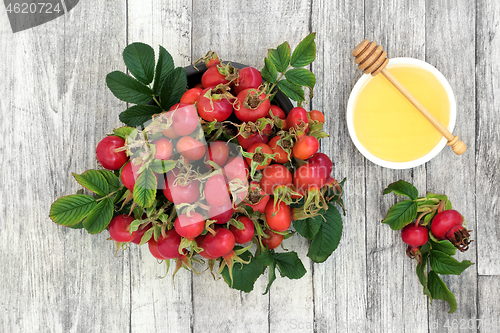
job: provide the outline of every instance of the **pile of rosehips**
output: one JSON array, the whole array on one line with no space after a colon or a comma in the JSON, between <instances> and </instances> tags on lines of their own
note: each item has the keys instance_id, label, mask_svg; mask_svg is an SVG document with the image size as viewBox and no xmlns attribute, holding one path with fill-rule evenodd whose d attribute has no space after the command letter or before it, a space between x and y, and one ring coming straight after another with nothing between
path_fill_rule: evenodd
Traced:
<instances>
[{"instance_id":1,"label":"pile of rosehips","mask_svg":"<svg viewBox=\"0 0 500 333\"><path fill-rule=\"evenodd\" d=\"M128 125L114 130L114 134L101 139L96 149L97 160L104 169L90 170L75 177L80 184L96 194L91 196L80 193L58 199L51 208L51 218L57 223L98 233L107 228L118 249L129 243L148 244L152 256L160 260L176 260L176 272L182 267L193 270L192 262L207 262L210 269L219 261L219 271L230 286L247 291L254 287L232 279L234 262L240 263L239 272L257 278L267 266L274 271L277 266L285 277L300 278L306 272L295 252L277 253L273 251L287 238L296 233L290 229L293 220L299 222L308 219L314 230L305 236L321 246L311 246L309 255L318 262L325 261L338 244L326 244L322 238L312 239L324 223L332 223L332 213L324 214L336 202L341 205L342 186L332 177L333 163L327 155L318 152L320 139L327 136L323 131L324 114L317 110L307 112L303 107L295 107L286 112L273 101L279 85L265 81L260 72L253 67L235 68L229 63L222 63L213 52L204 58L207 68L195 86L182 90L184 71L173 69L161 86L159 96L153 93L151 102L134 106L120 114L120 119ZM129 102L144 103L135 93L124 97L123 88L130 79L111 73L108 77L108 86L117 97ZM130 72L145 84L147 73L131 66ZM124 59L137 53L144 45L137 44L133 53L124 52ZM340 213L335 209L340 227L331 232L341 232ZM255 255L249 252L253 243L257 248ZM163 52L159 58L158 72L163 57L168 58ZM325 233L327 237L340 239L340 234L335 236ZM288 270L282 271L282 265L287 265ZM184 92L175 100L179 90ZM119 89L114 87L121 80Z\"/></svg>"},{"instance_id":2,"label":"pile of rosehips","mask_svg":"<svg viewBox=\"0 0 500 333\"><path fill-rule=\"evenodd\" d=\"M461 252L467 251L471 242L470 238L470 231L464 225L464 217L457 211L452 209L451 203L446 196L429 193L424 197L418 197L418 191L414 186L402 180L391 184L385 189L384 194L393 193L405 196L409 198L398 203L391 207L386 217L382 222L390 225L393 230L401 230L401 238L407 246L406 252L409 257L417 260L417 275L424 289L424 293L431 298L442 299L448 302L450 306L450 312L454 312L456 308L456 301L454 296L446 286L438 274L445 275L452 274L459 275L473 263L466 260L460 262L453 258L457 249ZM427 274L426 268L429 261L431 269Z\"/></svg>"}]
</instances>

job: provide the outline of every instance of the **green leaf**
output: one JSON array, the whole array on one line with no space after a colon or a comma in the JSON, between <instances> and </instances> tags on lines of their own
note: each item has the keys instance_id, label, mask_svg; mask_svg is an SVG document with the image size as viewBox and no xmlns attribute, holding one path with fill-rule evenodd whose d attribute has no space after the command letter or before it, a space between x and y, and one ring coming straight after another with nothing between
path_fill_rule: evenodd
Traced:
<instances>
[{"instance_id":1,"label":"green leaf","mask_svg":"<svg viewBox=\"0 0 500 333\"><path fill-rule=\"evenodd\" d=\"M263 60L265 61L265 65L261 72L261 74L264 80L271 83L275 83L277 79L277 69L273 62L267 57Z\"/></svg>"},{"instance_id":2,"label":"green leaf","mask_svg":"<svg viewBox=\"0 0 500 333\"><path fill-rule=\"evenodd\" d=\"M262 265L267 266L268 266L269 274L269 278L267 286L265 291L263 294L267 294L272 284L275 280L276 279L276 275L275 271L276 265L273 255L273 254L274 253L267 249L265 249L256 257L255 257Z\"/></svg>"},{"instance_id":3,"label":"green leaf","mask_svg":"<svg viewBox=\"0 0 500 333\"><path fill-rule=\"evenodd\" d=\"M442 195L431 193L427 193L426 198L435 198L443 201L447 201L448 199L446 195Z\"/></svg>"},{"instance_id":4,"label":"green leaf","mask_svg":"<svg viewBox=\"0 0 500 333\"><path fill-rule=\"evenodd\" d=\"M430 250L430 264L432 268L435 272L439 274L446 275L450 274L459 275L467 268L474 264L467 260L460 262L455 259L449 255L443 252L436 250Z\"/></svg>"},{"instance_id":5,"label":"green leaf","mask_svg":"<svg viewBox=\"0 0 500 333\"><path fill-rule=\"evenodd\" d=\"M104 230L109 224L113 216L114 210L114 206L112 200L108 198L105 198L97 204L88 215L84 221L83 220L83 225L87 231L91 234L96 234Z\"/></svg>"},{"instance_id":6,"label":"green leaf","mask_svg":"<svg viewBox=\"0 0 500 333\"><path fill-rule=\"evenodd\" d=\"M136 42L129 45L124 49L123 54L123 58L126 65L132 75L138 80L146 85L152 82L154 74L155 60L155 56L154 51L152 47L146 44L138 42Z\"/></svg>"},{"instance_id":7,"label":"green leaf","mask_svg":"<svg viewBox=\"0 0 500 333\"><path fill-rule=\"evenodd\" d=\"M454 313L457 307L456 300L453 294L439 276L435 272L431 270L428 275L428 288L431 294L433 299L440 299L449 303L450 309L449 313Z\"/></svg>"},{"instance_id":8,"label":"green leaf","mask_svg":"<svg viewBox=\"0 0 500 333\"><path fill-rule=\"evenodd\" d=\"M282 277L287 277L290 279L299 279L303 277L307 272L296 252L288 252L286 253L275 253L274 258L275 262Z\"/></svg>"},{"instance_id":9,"label":"green leaf","mask_svg":"<svg viewBox=\"0 0 500 333\"><path fill-rule=\"evenodd\" d=\"M74 177L80 185L97 194L103 196L109 194L109 187L105 177L97 170L87 170L81 175L74 173L73 174Z\"/></svg>"},{"instance_id":10,"label":"green leaf","mask_svg":"<svg viewBox=\"0 0 500 333\"><path fill-rule=\"evenodd\" d=\"M83 220L96 205L96 200L91 196L79 194L64 196L55 201L51 206L49 216L57 224L68 226L76 224Z\"/></svg>"},{"instance_id":11,"label":"green leaf","mask_svg":"<svg viewBox=\"0 0 500 333\"><path fill-rule=\"evenodd\" d=\"M233 279L233 283L231 287L231 279L229 274L229 270L227 266L224 267L221 274L226 282L231 288L243 291L248 293L252 291L254 287L255 282L259 276L263 274L265 270L265 266L264 266L257 260L253 256L249 251L246 251L239 256L239 257L245 261L251 260L248 264L244 264L239 262L235 262L232 271Z\"/></svg>"},{"instance_id":12,"label":"green leaf","mask_svg":"<svg viewBox=\"0 0 500 333\"><path fill-rule=\"evenodd\" d=\"M452 208L452 203L448 200L447 202L446 200L445 209L447 210L451 210Z\"/></svg>"},{"instance_id":13,"label":"green leaf","mask_svg":"<svg viewBox=\"0 0 500 333\"><path fill-rule=\"evenodd\" d=\"M274 261L268 266L269 275L268 284L267 284L265 292L262 294L264 295L268 293L273 283L276 279L276 273L275 271L276 265Z\"/></svg>"},{"instance_id":14,"label":"green leaf","mask_svg":"<svg viewBox=\"0 0 500 333\"><path fill-rule=\"evenodd\" d=\"M405 226L410 223L416 218L417 212L417 203L413 201L408 200L404 200L392 206L389 210L385 218L382 222L390 225L393 230L400 230Z\"/></svg>"},{"instance_id":15,"label":"green leaf","mask_svg":"<svg viewBox=\"0 0 500 333\"><path fill-rule=\"evenodd\" d=\"M317 263L324 262L333 252L337 247L340 241L342 234L342 221L341 216L336 207L329 203L328 209L323 215L326 220L322 222L321 227L312 240L308 252L307 256Z\"/></svg>"},{"instance_id":16,"label":"green leaf","mask_svg":"<svg viewBox=\"0 0 500 333\"><path fill-rule=\"evenodd\" d=\"M120 121L130 126L134 127L142 125L148 121L152 120L152 115L159 114L163 111L161 109L155 106L149 105L134 105L121 113L119 116Z\"/></svg>"},{"instance_id":17,"label":"green leaf","mask_svg":"<svg viewBox=\"0 0 500 333\"><path fill-rule=\"evenodd\" d=\"M116 175L110 171L108 170L99 170L99 171L101 174L106 180L108 184L109 188L109 192L113 192L119 189L121 185L120 181Z\"/></svg>"},{"instance_id":18,"label":"green leaf","mask_svg":"<svg viewBox=\"0 0 500 333\"><path fill-rule=\"evenodd\" d=\"M275 262L274 261L273 253L269 250L267 248L261 252L257 257L255 257L262 265L267 266L268 266Z\"/></svg>"},{"instance_id":19,"label":"green leaf","mask_svg":"<svg viewBox=\"0 0 500 333\"><path fill-rule=\"evenodd\" d=\"M293 69L286 72L285 75L286 79L290 82L297 85L310 88L312 90L314 87L316 82L316 78L314 74L308 70L304 68L296 68L298 69Z\"/></svg>"},{"instance_id":20,"label":"green leaf","mask_svg":"<svg viewBox=\"0 0 500 333\"><path fill-rule=\"evenodd\" d=\"M149 165L149 169L157 173L165 173L174 169L176 165L176 161L170 160L160 160L154 159Z\"/></svg>"},{"instance_id":21,"label":"green leaf","mask_svg":"<svg viewBox=\"0 0 500 333\"><path fill-rule=\"evenodd\" d=\"M138 176L135 184L133 192L134 201L141 207L144 208L150 207L155 201L156 192L157 184L157 180L155 175L153 171L147 168Z\"/></svg>"},{"instance_id":22,"label":"green leaf","mask_svg":"<svg viewBox=\"0 0 500 333\"><path fill-rule=\"evenodd\" d=\"M76 224L67 226L68 227L74 229L80 229L84 228L82 221L83 223L83 220L81 221Z\"/></svg>"},{"instance_id":23,"label":"green leaf","mask_svg":"<svg viewBox=\"0 0 500 333\"><path fill-rule=\"evenodd\" d=\"M124 126L117 129L113 129L113 131L114 135L119 137L125 140L127 140L127 139L129 136L135 129L134 127Z\"/></svg>"},{"instance_id":24,"label":"green leaf","mask_svg":"<svg viewBox=\"0 0 500 333\"><path fill-rule=\"evenodd\" d=\"M290 61L290 47L287 41L278 46L277 49L270 49L268 52L268 56L269 58L273 63L276 67L278 72L285 72L288 68Z\"/></svg>"},{"instance_id":25,"label":"green leaf","mask_svg":"<svg viewBox=\"0 0 500 333\"><path fill-rule=\"evenodd\" d=\"M303 101L305 100L304 96L304 92L301 86L299 86L286 80L279 80L277 84L278 88L288 97L293 100L298 102Z\"/></svg>"},{"instance_id":26,"label":"green leaf","mask_svg":"<svg viewBox=\"0 0 500 333\"><path fill-rule=\"evenodd\" d=\"M139 244L139 246L141 246L149 241L153 235L154 228L149 228L143 235Z\"/></svg>"},{"instance_id":27,"label":"green leaf","mask_svg":"<svg viewBox=\"0 0 500 333\"><path fill-rule=\"evenodd\" d=\"M456 251L456 247L448 240L441 240L436 242L431 239L429 242L430 243L433 250L437 250L445 253L449 255L455 255Z\"/></svg>"},{"instance_id":28,"label":"green leaf","mask_svg":"<svg viewBox=\"0 0 500 333\"><path fill-rule=\"evenodd\" d=\"M164 81L167 76L174 68L174 62L172 57L168 51L160 45L159 50L159 55L157 64L156 69L154 83L153 87L153 91L155 95L159 95L162 85Z\"/></svg>"},{"instance_id":29,"label":"green leaf","mask_svg":"<svg viewBox=\"0 0 500 333\"><path fill-rule=\"evenodd\" d=\"M401 180L398 181L390 184L389 184L385 190L383 192L384 195L393 192L398 195L406 196L407 197L415 201L418 197L418 190L411 184L405 181Z\"/></svg>"},{"instance_id":30,"label":"green leaf","mask_svg":"<svg viewBox=\"0 0 500 333\"><path fill-rule=\"evenodd\" d=\"M296 68L299 67L303 67L308 65L313 62L316 57L316 45L314 40L316 33L311 33L303 39L295 49L291 57L291 66Z\"/></svg>"},{"instance_id":31,"label":"green leaf","mask_svg":"<svg viewBox=\"0 0 500 333\"><path fill-rule=\"evenodd\" d=\"M120 71L115 71L108 74L106 78L106 82L108 87L115 96L121 100L129 103L140 104L144 104L150 102L152 99L153 94L150 88L133 78Z\"/></svg>"},{"instance_id":32,"label":"green leaf","mask_svg":"<svg viewBox=\"0 0 500 333\"><path fill-rule=\"evenodd\" d=\"M160 103L163 110L169 110L171 106L179 102L182 96L186 90L187 84L187 77L185 72L183 68L177 67L169 73L164 82L161 89L160 96Z\"/></svg>"},{"instance_id":33,"label":"green leaf","mask_svg":"<svg viewBox=\"0 0 500 333\"><path fill-rule=\"evenodd\" d=\"M312 240L317 233L320 229L323 222L323 217L319 215L314 217L301 220L295 220L293 221L293 225L296 231L305 238L308 239Z\"/></svg>"},{"instance_id":34,"label":"green leaf","mask_svg":"<svg viewBox=\"0 0 500 333\"><path fill-rule=\"evenodd\" d=\"M417 263L416 272L417 276L419 280L423 287L423 293L428 296L432 297L427 285L428 284L427 279L427 277L425 273L425 270L428 258L428 254L423 254L422 257L422 263L418 264Z\"/></svg>"}]
</instances>

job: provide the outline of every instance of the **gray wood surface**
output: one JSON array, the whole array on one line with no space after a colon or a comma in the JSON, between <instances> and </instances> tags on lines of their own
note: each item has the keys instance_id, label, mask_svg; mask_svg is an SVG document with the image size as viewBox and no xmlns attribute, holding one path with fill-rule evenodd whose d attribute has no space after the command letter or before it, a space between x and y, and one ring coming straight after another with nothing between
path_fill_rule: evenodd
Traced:
<instances>
[{"instance_id":1,"label":"gray wood surface","mask_svg":"<svg viewBox=\"0 0 500 333\"><path fill-rule=\"evenodd\" d=\"M499 109L500 73L498 69L500 4L494 0L422 1L321 1L317 0L271 1L81 1L70 13L40 26L13 35L6 12L0 8L0 127L3 133L0 142L0 267L0 332L448 332L465 331L500 332L500 271L499 152ZM166 268L150 256L147 249L134 246L114 257L114 245L106 232L95 236L53 224L48 217L50 204L60 196L76 192L78 187L70 173L96 167L95 150L96 143L120 123L117 115L127 107L106 89L105 75L114 70L126 70L120 53L129 42L142 41L157 49L160 44L172 54L177 65L185 66L213 49L225 60L235 61L261 68L268 49L288 40L292 48L311 31L316 32L317 58L310 68L317 76L315 96L306 108L324 110L330 139L322 140L321 150L333 158L335 177L347 177L344 200L348 210L341 245L325 263L313 264L306 256L308 243L295 237L286 242L286 247L297 251L309 272L300 280L278 279L268 295L262 296L267 283L267 274L257 281L254 292L247 294L229 289L221 279L214 281L210 274L196 275L181 269L172 285L170 272L164 279ZM347 133L345 113L349 93L361 73L353 64L351 50L362 38L370 38L383 45L391 57L407 56L424 60L438 68L449 81L457 100L457 120L455 131L469 147L465 155L458 157L447 147L426 165L403 171L385 169L370 163L356 150ZM399 234L379 222L396 199L392 196L382 196L383 187L401 178L418 186L420 196L427 192L446 193L465 218L475 240L469 251L458 256L476 263L461 275L444 279L457 297L458 310L450 315L443 301L428 302L415 275L415 262L407 258Z\"/></svg>"}]
</instances>

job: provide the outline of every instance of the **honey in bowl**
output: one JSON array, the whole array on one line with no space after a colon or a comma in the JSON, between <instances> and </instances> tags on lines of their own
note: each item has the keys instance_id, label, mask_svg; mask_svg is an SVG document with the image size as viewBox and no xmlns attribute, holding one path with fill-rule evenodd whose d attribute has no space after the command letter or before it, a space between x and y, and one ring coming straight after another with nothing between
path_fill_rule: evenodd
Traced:
<instances>
[{"instance_id":1,"label":"honey in bowl","mask_svg":"<svg viewBox=\"0 0 500 333\"><path fill-rule=\"evenodd\" d=\"M433 150L443 137L420 113L383 75L374 76L363 86L356 99L353 110L353 125L356 136L362 146L372 155L389 162L407 162L416 160L423 157ZM422 67L404 64L400 64L386 67L391 72L443 125L447 127L450 121L450 102L447 91L435 75Z\"/></svg>"}]
</instances>

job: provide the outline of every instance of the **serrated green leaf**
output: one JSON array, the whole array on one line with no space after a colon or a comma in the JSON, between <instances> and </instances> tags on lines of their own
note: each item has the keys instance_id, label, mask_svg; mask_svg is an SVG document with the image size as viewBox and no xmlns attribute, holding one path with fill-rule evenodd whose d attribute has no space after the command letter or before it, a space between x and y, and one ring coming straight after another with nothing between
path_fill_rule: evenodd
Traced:
<instances>
[{"instance_id":1,"label":"serrated green leaf","mask_svg":"<svg viewBox=\"0 0 500 333\"><path fill-rule=\"evenodd\" d=\"M276 279L276 271L275 273L276 265L274 261L268 266L269 277L265 292L262 294L264 295L268 293L273 283Z\"/></svg>"},{"instance_id":2,"label":"serrated green leaf","mask_svg":"<svg viewBox=\"0 0 500 333\"><path fill-rule=\"evenodd\" d=\"M113 192L119 189L121 185L120 182L120 181L116 175L108 170L99 170L99 171L101 174L106 180L108 184L109 190L109 192Z\"/></svg>"},{"instance_id":3,"label":"serrated green leaf","mask_svg":"<svg viewBox=\"0 0 500 333\"><path fill-rule=\"evenodd\" d=\"M120 121L130 126L134 127L142 125L147 122L152 120L152 115L159 114L163 111L161 109L155 106L151 105L135 105L120 113L119 117Z\"/></svg>"},{"instance_id":4,"label":"serrated green leaf","mask_svg":"<svg viewBox=\"0 0 500 333\"><path fill-rule=\"evenodd\" d=\"M139 176L136 181L134 188L133 193L134 200L140 207L145 208L152 206L155 201L157 185L157 180L155 175L153 171L146 168Z\"/></svg>"},{"instance_id":5,"label":"serrated green leaf","mask_svg":"<svg viewBox=\"0 0 500 333\"><path fill-rule=\"evenodd\" d=\"M153 86L153 91L155 95L159 95L162 85L164 81L167 76L174 68L174 62L172 57L168 51L160 45L159 50L159 55L155 73L154 85Z\"/></svg>"},{"instance_id":6,"label":"serrated green leaf","mask_svg":"<svg viewBox=\"0 0 500 333\"><path fill-rule=\"evenodd\" d=\"M404 200L392 206L389 210L385 218L382 222L389 225L393 230L400 230L405 226L410 223L416 218L417 212L417 203L413 201L408 200Z\"/></svg>"},{"instance_id":7,"label":"serrated green leaf","mask_svg":"<svg viewBox=\"0 0 500 333\"><path fill-rule=\"evenodd\" d=\"M286 72L285 75L286 79L290 82L297 85L310 88L312 90L314 87L316 82L316 78L314 74L308 70L304 68L298 68L296 69L292 69Z\"/></svg>"},{"instance_id":8,"label":"serrated green leaf","mask_svg":"<svg viewBox=\"0 0 500 333\"><path fill-rule=\"evenodd\" d=\"M449 240L441 240L437 242L436 242L431 239L429 242L433 250L437 250L445 253L449 255L455 255L457 249L456 248Z\"/></svg>"},{"instance_id":9,"label":"serrated green leaf","mask_svg":"<svg viewBox=\"0 0 500 333\"><path fill-rule=\"evenodd\" d=\"M274 263L274 258L272 252L266 248L266 249L261 252L257 257L255 257L262 265L267 266L272 265L270 264Z\"/></svg>"},{"instance_id":10,"label":"serrated green leaf","mask_svg":"<svg viewBox=\"0 0 500 333\"><path fill-rule=\"evenodd\" d=\"M293 225L296 231L305 238L308 239L312 240L317 233L320 229L323 222L323 218L320 216L314 216L316 217L299 220L295 220L293 221Z\"/></svg>"},{"instance_id":11,"label":"serrated green leaf","mask_svg":"<svg viewBox=\"0 0 500 333\"><path fill-rule=\"evenodd\" d=\"M126 199L126 198L130 193L130 192L127 188L123 186L115 195L113 199L113 203L115 204Z\"/></svg>"},{"instance_id":12,"label":"serrated green leaf","mask_svg":"<svg viewBox=\"0 0 500 333\"><path fill-rule=\"evenodd\" d=\"M149 165L149 169L157 173L165 173L170 171L175 168L176 164L176 161L170 160L160 160L154 159Z\"/></svg>"},{"instance_id":13,"label":"serrated green leaf","mask_svg":"<svg viewBox=\"0 0 500 333\"><path fill-rule=\"evenodd\" d=\"M248 293L252 291L254 287L255 282L259 276L263 274L265 270L265 266L264 266L257 260L253 256L249 251L246 251L239 256L239 257L245 261L251 260L248 264L244 264L239 262L235 262L232 270L233 280L232 286L228 268L229 267L225 266L221 273L225 281L231 288L243 291Z\"/></svg>"},{"instance_id":14,"label":"serrated green leaf","mask_svg":"<svg viewBox=\"0 0 500 333\"><path fill-rule=\"evenodd\" d=\"M97 170L88 170L83 173L79 175L80 174L73 173L74 178L76 179L79 184L91 191L101 196L105 196L105 195L109 194L109 187L105 177Z\"/></svg>"},{"instance_id":15,"label":"serrated green leaf","mask_svg":"<svg viewBox=\"0 0 500 333\"><path fill-rule=\"evenodd\" d=\"M152 96L153 94L150 88L145 85L137 80L120 71L115 71L108 74L106 78L106 82L108 87L115 96L121 100L130 103L138 104L142 104L147 103L152 100Z\"/></svg>"},{"instance_id":16,"label":"serrated green leaf","mask_svg":"<svg viewBox=\"0 0 500 333\"><path fill-rule=\"evenodd\" d=\"M442 195L431 193L427 193L426 198L435 198L443 201L447 201L448 199L446 195Z\"/></svg>"},{"instance_id":17,"label":"serrated green leaf","mask_svg":"<svg viewBox=\"0 0 500 333\"><path fill-rule=\"evenodd\" d=\"M108 198L105 198L96 205L83 221L83 225L87 231L91 234L95 234L99 233L105 229L109 224L112 218L113 218L114 208L112 200Z\"/></svg>"},{"instance_id":18,"label":"serrated green leaf","mask_svg":"<svg viewBox=\"0 0 500 333\"><path fill-rule=\"evenodd\" d=\"M119 137L125 140L127 140L127 139L129 136L135 129L134 127L124 126L117 129L113 129L113 131L114 135Z\"/></svg>"},{"instance_id":19,"label":"serrated green leaf","mask_svg":"<svg viewBox=\"0 0 500 333\"><path fill-rule=\"evenodd\" d=\"M160 96L160 103L163 110L168 110L175 104L179 102L187 87L187 77L185 72L183 68L177 67L169 73L164 82L161 89Z\"/></svg>"},{"instance_id":20,"label":"serrated green leaf","mask_svg":"<svg viewBox=\"0 0 500 333\"><path fill-rule=\"evenodd\" d=\"M267 57L263 60L265 61L265 65L261 72L261 74L264 80L271 83L275 83L277 79L277 69L273 62Z\"/></svg>"},{"instance_id":21,"label":"serrated green leaf","mask_svg":"<svg viewBox=\"0 0 500 333\"><path fill-rule=\"evenodd\" d=\"M428 296L432 297L427 285L428 284L427 279L427 277L425 271L427 263L428 258L428 254L422 254L422 262L418 264L417 263L416 272L417 276L419 280L423 287L423 293Z\"/></svg>"},{"instance_id":22,"label":"serrated green leaf","mask_svg":"<svg viewBox=\"0 0 500 333\"><path fill-rule=\"evenodd\" d=\"M451 274L455 275L459 275L467 268L474 264L467 260L460 262L455 259L449 255L443 252L436 250L430 250L430 264L433 270L438 274L447 275Z\"/></svg>"},{"instance_id":23,"label":"serrated green leaf","mask_svg":"<svg viewBox=\"0 0 500 333\"><path fill-rule=\"evenodd\" d=\"M96 201L92 196L78 194L59 197L51 206L49 216L57 224L68 226L76 224L83 220L96 205Z\"/></svg>"},{"instance_id":24,"label":"serrated green leaf","mask_svg":"<svg viewBox=\"0 0 500 333\"><path fill-rule=\"evenodd\" d=\"M303 67L308 65L314 61L316 57L315 33L311 33L303 39L295 49L291 57L290 63L292 67Z\"/></svg>"},{"instance_id":25,"label":"serrated green leaf","mask_svg":"<svg viewBox=\"0 0 500 333\"><path fill-rule=\"evenodd\" d=\"M138 80L146 85L152 82L154 74L155 62L155 56L154 51L152 47L146 44L138 42L134 42L126 47L123 52L123 58L126 65L132 75Z\"/></svg>"},{"instance_id":26,"label":"serrated green leaf","mask_svg":"<svg viewBox=\"0 0 500 333\"><path fill-rule=\"evenodd\" d=\"M398 181L390 184L389 184L385 190L383 192L384 195L393 192L398 195L406 196L407 197L415 201L418 197L418 190L411 184L405 181L401 180Z\"/></svg>"},{"instance_id":27,"label":"serrated green leaf","mask_svg":"<svg viewBox=\"0 0 500 333\"><path fill-rule=\"evenodd\" d=\"M282 80L278 81L277 85L280 90L288 97L293 100L298 102L303 101L305 100L304 96L304 92L302 87L297 85L290 82L285 79L286 80Z\"/></svg>"},{"instance_id":28,"label":"serrated green leaf","mask_svg":"<svg viewBox=\"0 0 500 333\"><path fill-rule=\"evenodd\" d=\"M329 203L328 209L323 215L326 221L323 221L321 227L312 240L308 252L307 256L317 263L324 262L336 249L341 239L343 226L341 216L336 207Z\"/></svg>"},{"instance_id":29,"label":"serrated green leaf","mask_svg":"<svg viewBox=\"0 0 500 333\"><path fill-rule=\"evenodd\" d=\"M154 228L149 228L144 234L141 239L139 246L141 246L149 241L153 235Z\"/></svg>"},{"instance_id":30,"label":"serrated green leaf","mask_svg":"<svg viewBox=\"0 0 500 333\"><path fill-rule=\"evenodd\" d=\"M268 52L268 56L269 58L273 63L276 67L278 72L284 72L287 70L290 63L290 47L287 41L281 44L276 48L278 49L270 49Z\"/></svg>"},{"instance_id":31,"label":"serrated green leaf","mask_svg":"<svg viewBox=\"0 0 500 333\"><path fill-rule=\"evenodd\" d=\"M278 269L282 277L287 277L290 279L299 279L303 277L307 272L303 264L298 256L296 252L288 252L284 253L274 253L274 259L276 263Z\"/></svg>"},{"instance_id":32,"label":"serrated green leaf","mask_svg":"<svg viewBox=\"0 0 500 333\"><path fill-rule=\"evenodd\" d=\"M84 228L83 224L83 220L81 221L76 224L72 225L68 225L67 227L74 229L80 229Z\"/></svg>"},{"instance_id":33,"label":"serrated green leaf","mask_svg":"<svg viewBox=\"0 0 500 333\"><path fill-rule=\"evenodd\" d=\"M144 222L140 219L136 219L130 223L130 231L129 229L130 235L133 232L138 230L140 225Z\"/></svg>"},{"instance_id":34,"label":"serrated green leaf","mask_svg":"<svg viewBox=\"0 0 500 333\"><path fill-rule=\"evenodd\" d=\"M428 288L431 294L433 299L440 299L445 301L449 304L450 308L449 314L455 312L457 307L456 300L453 294L439 276L432 269L428 275Z\"/></svg>"}]
</instances>

